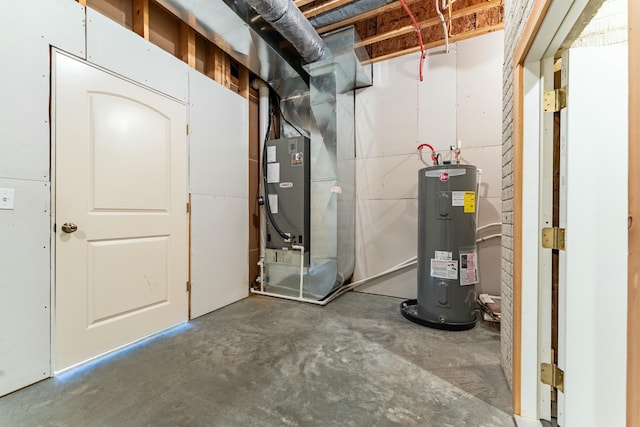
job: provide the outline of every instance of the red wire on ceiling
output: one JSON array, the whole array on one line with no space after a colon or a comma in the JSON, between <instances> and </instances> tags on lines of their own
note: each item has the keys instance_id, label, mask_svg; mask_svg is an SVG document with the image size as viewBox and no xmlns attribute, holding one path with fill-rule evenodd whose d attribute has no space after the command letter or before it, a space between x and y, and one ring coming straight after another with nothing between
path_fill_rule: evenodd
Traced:
<instances>
[{"instance_id":1,"label":"red wire on ceiling","mask_svg":"<svg viewBox=\"0 0 640 427\"><path fill-rule=\"evenodd\" d=\"M426 57L421 31L417 21L404 0L400 0L403 7L411 19L416 29L418 39L420 47L421 54L419 66L419 75L420 81L423 81L423 64Z\"/></svg>"}]
</instances>

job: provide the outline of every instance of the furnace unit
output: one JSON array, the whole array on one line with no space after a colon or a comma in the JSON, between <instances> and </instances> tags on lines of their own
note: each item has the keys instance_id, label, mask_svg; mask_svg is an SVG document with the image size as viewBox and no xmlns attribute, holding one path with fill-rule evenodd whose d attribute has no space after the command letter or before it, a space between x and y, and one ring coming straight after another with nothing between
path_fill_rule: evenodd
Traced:
<instances>
[{"instance_id":1,"label":"furnace unit","mask_svg":"<svg viewBox=\"0 0 640 427\"><path fill-rule=\"evenodd\" d=\"M299 266L299 253L290 250L292 245L304 246L305 266L309 263L310 229L310 188L309 139L305 137L300 136L267 141L265 147L264 154L265 205L268 219L267 224L265 262Z\"/></svg>"}]
</instances>

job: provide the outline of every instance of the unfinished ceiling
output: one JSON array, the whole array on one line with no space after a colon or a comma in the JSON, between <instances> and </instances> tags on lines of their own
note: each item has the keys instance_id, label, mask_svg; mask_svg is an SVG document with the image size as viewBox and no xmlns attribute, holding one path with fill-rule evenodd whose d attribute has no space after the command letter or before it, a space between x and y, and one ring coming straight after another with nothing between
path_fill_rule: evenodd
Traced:
<instances>
[{"instance_id":1,"label":"unfinished ceiling","mask_svg":"<svg viewBox=\"0 0 640 427\"><path fill-rule=\"evenodd\" d=\"M244 0L76 0L81 4L89 6L187 63L194 68L227 87L232 88L248 96L249 71L268 82L286 79L293 73L305 76L299 54L293 48L274 28L259 17ZM365 49L369 59L362 60L364 65L420 51L416 26L420 27L425 50L445 44L445 32L436 8L436 0L403 0L415 18L415 25L400 0L294 0L295 5L321 36L353 24L361 40L355 47ZM439 0L450 43L502 29L504 25L503 0ZM258 39L264 40L270 47L258 44Z\"/></svg>"},{"instance_id":2,"label":"unfinished ceiling","mask_svg":"<svg viewBox=\"0 0 640 427\"><path fill-rule=\"evenodd\" d=\"M295 4L311 22L320 34L326 33L348 25L354 25L372 62L388 59L420 50L415 27L399 0L332 0L324 1L294 0ZM443 11L449 34L449 43L502 29L504 25L503 0L456 0L451 2L450 7ZM445 34L436 10L435 0L406 0L406 4L414 15L421 30L425 48L430 48L445 44ZM363 10L354 16L334 21L337 15L351 16L350 10ZM366 12L367 3L381 5Z\"/></svg>"}]
</instances>

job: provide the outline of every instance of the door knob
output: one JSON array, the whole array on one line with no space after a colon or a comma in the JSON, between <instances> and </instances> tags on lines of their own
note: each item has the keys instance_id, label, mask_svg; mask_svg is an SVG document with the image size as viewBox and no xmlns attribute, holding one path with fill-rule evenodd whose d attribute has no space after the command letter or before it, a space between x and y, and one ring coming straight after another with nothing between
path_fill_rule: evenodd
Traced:
<instances>
[{"instance_id":1,"label":"door knob","mask_svg":"<svg viewBox=\"0 0 640 427\"><path fill-rule=\"evenodd\" d=\"M72 223L64 223L61 228L63 232L68 233L72 233L76 231L78 226Z\"/></svg>"}]
</instances>

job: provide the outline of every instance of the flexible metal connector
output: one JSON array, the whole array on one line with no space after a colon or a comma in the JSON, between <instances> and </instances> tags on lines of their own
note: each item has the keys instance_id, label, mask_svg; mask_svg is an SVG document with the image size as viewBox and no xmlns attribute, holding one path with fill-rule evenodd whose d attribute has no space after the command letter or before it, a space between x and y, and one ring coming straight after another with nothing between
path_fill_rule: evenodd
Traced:
<instances>
[{"instance_id":1,"label":"flexible metal connector","mask_svg":"<svg viewBox=\"0 0 640 427\"><path fill-rule=\"evenodd\" d=\"M283 37L289 41L300 54L304 61L308 63L316 62L324 56L326 49L325 43L302 13L295 5L292 0L247 0L246 2L259 14L277 30Z\"/></svg>"}]
</instances>

